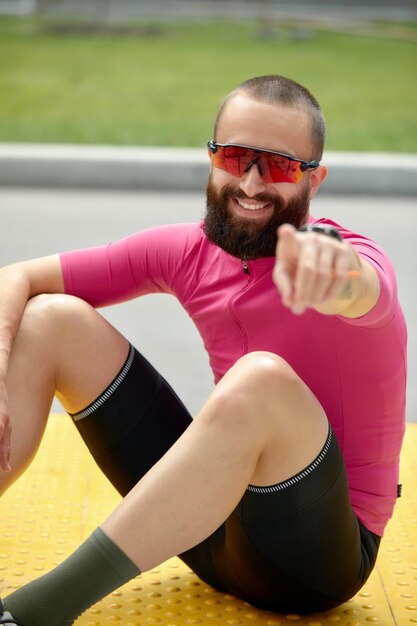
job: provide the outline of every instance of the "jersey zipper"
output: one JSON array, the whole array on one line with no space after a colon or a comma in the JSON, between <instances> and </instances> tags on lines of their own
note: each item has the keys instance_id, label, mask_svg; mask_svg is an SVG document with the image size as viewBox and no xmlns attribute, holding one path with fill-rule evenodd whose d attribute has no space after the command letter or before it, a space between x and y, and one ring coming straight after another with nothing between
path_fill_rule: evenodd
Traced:
<instances>
[{"instance_id":1,"label":"jersey zipper","mask_svg":"<svg viewBox=\"0 0 417 626\"><path fill-rule=\"evenodd\" d=\"M235 301L247 290L250 285L252 281L250 274L248 265L246 259L242 259L241 262L242 262L243 272L247 277L245 284L239 291L235 293L229 302L228 308L239 329L241 335L242 341L242 355L246 354L248 346L248 340L246 332L243 325L236 314L235 309Z\"/></svg>"}]
</instances>

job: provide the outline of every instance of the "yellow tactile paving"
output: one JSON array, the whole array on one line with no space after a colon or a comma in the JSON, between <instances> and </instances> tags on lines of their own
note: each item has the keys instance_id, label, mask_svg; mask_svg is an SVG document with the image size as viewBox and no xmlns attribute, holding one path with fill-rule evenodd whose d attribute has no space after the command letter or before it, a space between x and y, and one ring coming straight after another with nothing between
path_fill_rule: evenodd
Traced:
<instances>
[{"instance_id":1,"label":"yellow tactile paving","mask_svg":"<svg viewBox=\"0 0 417 626\"><path fill-rule=\"evenodd\" d=\"M190 626L194 625L215 626L226 625L257 626L363 626L374 624L381 626L403 626L417 623L417 423L407 427L401 472L404 492L382 543L376 569L363 589L351 601L332 611L308 616L274 614L260 611L233 597L216 592L198 579L182 562L175 558L132 581L97 604L77 621L77 626L103 626L117 623L123 626ZM15 588L41 574L63 559L90 533L119 501L119 496L98 471L68 418L62 415L52 415L43 442L32 467L9 491L1 502L0 525L0 595L7 595L8 590Z\"/></svg>"}]
</instances>

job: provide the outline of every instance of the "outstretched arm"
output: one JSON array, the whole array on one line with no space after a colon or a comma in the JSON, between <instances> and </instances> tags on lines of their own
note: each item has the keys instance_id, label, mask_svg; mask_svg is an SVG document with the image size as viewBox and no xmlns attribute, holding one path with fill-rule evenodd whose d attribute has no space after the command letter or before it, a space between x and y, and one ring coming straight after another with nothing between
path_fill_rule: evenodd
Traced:
<instances>
[{"instance_id":1,"label":"outstretched arm","mask_svg":"<svg viewBox=\"0 0 417 626\"><path fill-rule=\"evenodd\" d=\"M273 274L273 279L281 295L283 304L295 314L301 314L309 307L321 313L341 315L350 318L356 318L364 315L372 309L378 300L380 289L377 273L369 263L358 255L350 244L315 232L299 232L292 225L286 224L278 228L278 240L276 252L276 262Z\"/></svg>"},{"instance_id":2,"label":"outstretched arm","mask_svg":"<svg viewBox=\"0 0 417 626\"><path fill-rule=\"evenodd\" d=\"M9 415L8 402L5 381L12 344L28 300L35 295L42 293L63 293L64 287L59 256L55 255L11 265L0 269L0 470L6 471L10 470L9 462L11 429Z\"/></svg>"}]
</instances>

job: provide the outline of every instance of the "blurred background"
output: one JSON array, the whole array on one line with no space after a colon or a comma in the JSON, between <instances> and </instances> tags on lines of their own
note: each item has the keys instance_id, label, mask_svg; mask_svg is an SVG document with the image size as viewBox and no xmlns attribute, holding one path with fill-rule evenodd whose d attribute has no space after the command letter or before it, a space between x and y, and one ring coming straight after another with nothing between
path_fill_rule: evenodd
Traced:
<instances>
[{"instance_id":1,"label":"blurred background","mask_svg":"<svg viewBox=\"0 0 417 626\"><path fill-rule=\"evenodd\" d=\"M328 122L327 150L417 152L416 96L417 0L212 0L0 0L0 142L24 142L164 146L203 146L211 134L214 114L223 96L244 79L258 74L277 73L291 77L308 87L319 99Z\"/></svg>"}]
</instances>

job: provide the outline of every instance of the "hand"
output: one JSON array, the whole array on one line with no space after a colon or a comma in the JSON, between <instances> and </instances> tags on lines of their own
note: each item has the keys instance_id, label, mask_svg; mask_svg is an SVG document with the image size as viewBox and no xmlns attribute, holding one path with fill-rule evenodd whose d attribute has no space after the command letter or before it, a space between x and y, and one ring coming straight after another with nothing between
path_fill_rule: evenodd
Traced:
<instances>
[{"instance_id":1,"label":"hand","mask_svg":"<svg viewBox=\"0 0 417 626\"><path fill-rule=\"evenodd\" d=\"M11 436L11 424L10 422L7 393L4 381L0 381L0 470L7 472L11 471L10 462Z\"/></svg>"},{"instance_id":2,"label":"hand","mask_svg":"<svg viewBox=\"0 0 417 626\"><path fill-rule=\"evenodd\" d=\"M281 295L283 304L295 314L302 314L308 307L320 308L339 299L350 278L350 274L358 274L350 271L353 264L354 254L349 244L318 233L310 232L299 232L292 225L284 224L278 230L278 240L276 252L276 262L273 273L273 279ZM359 260L355 264L359 270Z\"/></svg>"}]
</instances>

